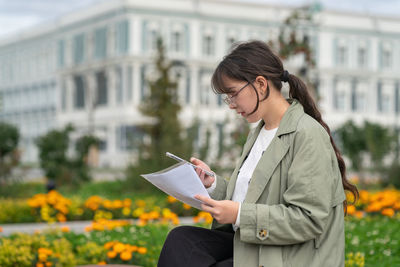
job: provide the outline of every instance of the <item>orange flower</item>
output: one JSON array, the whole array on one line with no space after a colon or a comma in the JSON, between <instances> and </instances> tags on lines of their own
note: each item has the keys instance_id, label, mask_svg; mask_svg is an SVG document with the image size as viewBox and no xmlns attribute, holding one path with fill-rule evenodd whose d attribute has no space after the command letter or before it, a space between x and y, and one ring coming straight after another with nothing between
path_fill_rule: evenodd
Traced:
<instances>
[{"instance_id":1,"label":"orange flower","mask_svg":"<svg viewBox=\"0 0 400 267\"><path fill-rule=\"evenodd\" d=\"M97 265L104 265L108 264L104 261L100 261L102 262L98 262Z\"/></svg>"},{"instance_id":2,"label":"orange flower","mask_svg":"<svg viewBox=\"0 0 400 267\"><path fill-rule=\"evenodd\" d=\"M65 222L66 220L66 219L65 215L61 213L57 213L56 217L59 222Z\"/></svg>"},{"instance_id":3,"label":"orange flower","mask_svg":"<svg viewBox=\"0 0 400 267\"><path fill-rule=\"evenodd\" d=\"M3 232L3 228L1 226L0 229L0 233Z\"/></svg>"},{"instance_id":4,"label":"orange flower","mask_svg":"<svg viewBox=\"0 0 400 267\"><path fill-rule=\"evenodd\" d=\"M36 263L36 267L44 267L43 263Z\"/></svg>"},{"instance_id":5,"label":"orange flower","mask_svg":"<svg viewBox=\"0 0 400 267\"><path fill-rule=\"evenodd\" d=\"M354 215L356 218L360 219L364 217L364 212L360 211L356 211Z\"/></svg>"},{"instance_id":6,"label":"orange flower","mask_svg":"<svg viewBox=\"0 0 400 267\"><path fill-rule=\"evenodd\" d=\"M188 210L192 207L189 205L184 203L183 206L183 208L186 210Z\"/></svg>"},{"instance_id":7,"label":"orange flower","mask_svg":"<svg viewBox=\"0 0 400 267\"><path fill-rule=\"evenodd\" d=\"M147 248L143 247L139 247L137 251L139 254L143 254L147 253Z\"/></svg>"},{"instance_id":8,"label":"orange flower","mask_svg":"<svg viewBox=\"0 0 400 267\"><path fill-rule=\"evenodd\" d=\"M69 226L62 226L61 229L62 232L67 233L65 232L70 232L70 230Z\"/></svg>"},{"instance_id":9,"label":"orange flower","mask_svg":"<svg viewBox=\"0 0 400 267\"><path fill-rule=\"evenodd\" d=\"M173 203L177 201L177 199L172 196L168 196L167 199L168 203Z\"/></svg>"},{"instance_id":10,"label":"orange flower","mask_svg":"<svg viewBox=\"0 0 400 267\"><path fill-rule=\"evenodd\" d=\"M356 209L354 205L348 205L347 208L347 214L352 215L354 215L356 211Z\"/></svg>"},{"instance_id":11,"label":"orange flower","mask_svg":"<svg viewBox=\"0 0 400 267\"><path fill-rule=\"evenodd\" d=\"M108 251L107 253L107 257L110 258L114 258L118 255L117 254L116 252L112 250L113 251Z\"/></svg>"},{"instance_id":12,"label":"orange flower","mask_svg":"<svg viewBox=\"0 0 400 267\"><path fill-rule=\"evenodd\" d=\"M393 209L391 208L385 208L387 209L383 209L381 213L381 214L389 217L393 217L394 213L395 213Z\"/></svg>"},{"instance_id":13,"label":"orange flower","mask_svg":"<svg viewBox=\"0 0 400 267\"><path fill-rule=\"evenodd\" d=\"M115 242L114 241L110 241L111 242L107 242L105 245L104 243L104 248L109 249L113 246Z\"/></svg>"},{"instance_id":14,"label":"orange flower","mask_svg":"<svg viewBox=\"0 0 400 267\"><path fill-rule=\"evenodd\" d=\"M136 200L135 203L137 207L145 207L146 205L145 201L143 200Z\"/></svg>"},{"instance_id":15,"label":"orange flower","mask_svg":"<svg viewBox=\"0 0 400 267\"><path fill-rule=\"evenodd\" d=\"M113 250L117 253L121 253L125 248L125 245L119 242L117 243L113 246Z\"/></svg>"},{"instance_id":16,"label":"orange flower","mask_svg":"<svg viewBox=\"0 0 400 267\"><path fill-rule=\"evenodd\" d=\"M45 263L46 267L51 267L52 266L52 262L47 262Z\"/></svg>"},{"instance_id":17,"label":"orange flower","mask_svg":"<svg viewBox=\"0 0 400 267\"><path fill-rule=\"evenodd\" d=\"M125 261L129 261L132 257L132 256L131 252L127 251L123 251L120 255L121 260Z\"/></svg>"}]
</instances>

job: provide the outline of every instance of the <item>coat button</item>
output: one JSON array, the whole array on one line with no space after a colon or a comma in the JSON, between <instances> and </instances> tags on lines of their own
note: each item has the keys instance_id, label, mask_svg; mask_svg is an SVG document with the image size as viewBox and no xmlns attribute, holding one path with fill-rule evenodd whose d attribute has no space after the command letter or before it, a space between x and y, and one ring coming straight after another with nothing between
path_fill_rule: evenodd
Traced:
<instances>
[{"instance_id":1,"label":"coat button","mask_svg":"<svg viewBox=\"0 0 400 267\"><path fill-rule=\"evenodd\" d=\"M267 235L267 230L263 229L262 228L259 232L259 236L264 237Z\"/></svg>"}]
</instances>

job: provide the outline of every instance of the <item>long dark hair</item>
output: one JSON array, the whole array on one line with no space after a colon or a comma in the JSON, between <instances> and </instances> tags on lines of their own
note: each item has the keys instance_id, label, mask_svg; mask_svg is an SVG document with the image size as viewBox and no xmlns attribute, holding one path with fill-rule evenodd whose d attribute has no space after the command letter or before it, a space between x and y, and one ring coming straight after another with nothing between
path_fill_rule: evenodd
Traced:
<instances>
[{"instance_id":1,"label":"long dark hair","mask_svg":"<svg viewBox=\"0 0 400 267\"><path fill-rule=\"evenodd\" d=\"M278 56L274 54L266 43L259 41L251 41L239 44L220 62L213 74L211 82L213 90L218 94L233 93L224 86L223 78L225 77L240 81L246 81L250 83L257 96L257 105L251 114L255 112L258 108L260 100L257 90L252 84L257 76L262 76L268 79L274 85L277 90L281 91L282 85L282 77L286 75L284 78L288 82L290 87L289 92L290 97L298 100L302 105L305 112L319 122L329 135L331 143L336 155L342 179L342 183L345 190L349 191L354 197L354 204L359 196L357 188L346 179L346 168L345 163L332 137L329 126L322 120L321 114L303 81L294 75L285 73L282 62ZM269 85L265 97L262 101L269 96ZM344 201L345 213L347 210L347 200Z\"/></svg>"}]
</instances>

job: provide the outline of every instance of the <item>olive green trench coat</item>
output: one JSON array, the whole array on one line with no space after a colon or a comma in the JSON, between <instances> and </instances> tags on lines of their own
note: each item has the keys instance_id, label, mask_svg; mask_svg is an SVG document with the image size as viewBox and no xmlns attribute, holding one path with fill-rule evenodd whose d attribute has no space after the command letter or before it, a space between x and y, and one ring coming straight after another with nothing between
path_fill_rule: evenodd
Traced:
<instances>
[{"instance_id":1,"label":"olive green trench coat","mask_svg":"<svg viewBox=\"0 0 400 267\"><path fill-rule=\"evenodd\" d=\"M256 266L273 267L335 267L344 266L344 217L343 202L345 198L336 156L330 142L329 136L324 128L315 120L304 112L302 105L295 100L289 99L290 106L283 116L276 134L269 146L259 161L251 178L245 199L241 206L240 221L240 227L236 232L234 238L234 267L252 267ZM260 130L264 124L262 120L249 134L241 156L231 177L227 180L217 176L217 184L210 197L219 200L225 199L231 200L239 170L257 137ZM231 229L232 225L221 225L214 220L212 228L222 230Z\"/></svg>"}]
</instances>

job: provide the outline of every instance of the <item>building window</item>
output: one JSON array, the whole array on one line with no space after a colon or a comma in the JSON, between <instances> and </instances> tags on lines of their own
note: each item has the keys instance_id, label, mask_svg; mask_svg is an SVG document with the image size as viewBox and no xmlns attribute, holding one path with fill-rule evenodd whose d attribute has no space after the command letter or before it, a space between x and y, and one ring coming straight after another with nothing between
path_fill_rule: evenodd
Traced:
<instances>
[{"instance_id":1,"label":"building window","mask_svg":"<svg viewBox=\"0 0 400 267\"><path fill-rule=\"evenodd\" d=\"M215 103L215 95L213 91L210 87L211 74L204 74L199 76L201 76L200 90L199 95L200 93L200 104L207 106L211 106L210 105Z\"/></svg>"},{"instance_id":2,"label":"building window","mask_svg":"<svg viewBox=\"0 0 400 267\"><path fill-rule=\"evenodd\" d=\"M157 42L159 35L158 31L156 29L152 29L149 34L149 47L150 51L156 51L157 49Z\"/></svg>"},{"instance_id":3,"label":"building window","mask_svg":"<svg viewBox=\"0 0 400 267\"><path fill-rule=\"evenodd\" d=\"M337 59L338 65L342 66L346 65L348 55L347 54L347 48L344 46L339 46L338 48L337 55Z\"/></svg>"},{"instance_id":4,"label":"building window","mask_svg":"<svg viewBox=\"0 0 400 267\"><path fill-rule=\"evenodd\" d=\"M122 21L116 24L116 39L115 37L116 44L115 42L117 52L120 54L124 54L128 51L129 43L129 22L127 21Z\"/></svg>"},{"instance_id":5,"label":"building window","mask_svg":"<svg viewBox=\"0 0 400 267\"><path fill-rule=\"evenodd\" d=\"M346 108L346 91L349 91L350 93L351 89L349 87L347 82L343 81L339 81L335 80L334 82L333 95L334 106L336 110L340 111L344 111Z\"/></svg>"},{"instance_id":6,"label":"building window","mask_svg":"<svg viewBox=\"0 0 400 267\"><path fill-rule=\"evenodd\" d=\"M382 50L381 61L382 59L382 68L387 68L385 69L391 68L392 64L392 53L390 49L388 48L386 48Z\"/></svg>"},{"instance_id":7,"label":"building window","mask_svg":"<svg viewBox=\"0 0 400 267\"><path fill-rule=\"evenodd\" d=\"M107 49L107 29L105 28L100 28L102 29L97 29L95 32L95 44L94 55L96 59L102 59L106 57Z\"/></svg>"},{"instance_id":8,"label":"building window","mask_svg":"<svg viewBox=\"0 0 400 267\"><path fill-rule=\"evenodd\" d=\"M117 67L116 70L116 80L115 78L116 86L116 102L120 104L123 102L123 76L122 69L121 67Z\"/></svg>"},{"instance_id":9,"label":"building window","mask_svg":"<svg viewBox=\"0 0 400 267\"><path fill-rule=\"evenodd\" d=\"M358 67L359 67L363 68L367 66L367 56L366 49L363 47L359 47L361 48L358 48L357 58L358 62Z\"/></svg>"},{"instance_id":10,"label":"building window","mask_svg":"<svg viewBox=\"0 0 400 267\"><path fill-rule=\"evenodd\" d=\"M138 127L131 125L122 125L116 128L116 140L117 146L120 151L131 151L137 149L142 142L143 142L143 138L144 134Z\"/></svg>"},{"instance_id":11,"label":"building window","mask_svg":"<svg viewBox=\"0 0 400 267\"><path fill-rule=\"evenodd\" d=\"M64 79L61 84L61 109L62 111L66 111L67 105L67 92L66 87Z\"/></svg>"},{"instance_id":12,"label":"building window","mask_svg":"<svg viewBox=\"0 0 400 267\"><path fill-rule=\"evenodd\" d=\"M85 105L85 86L83 77L78 75L74 77L74 86L75 84L74 91L74 108L77 109L83 109Z\"/></svg>"},{"instance_id":13,"label":"building window","mask_svg":"<svg viewBox=\"0 0 400 267\"><path fill-rule=\"evenodd\" d=\"M171 47L172 51L178 53L183 51L183 35L181 31L173 31L172 34L171 43Z\"/></svg>"},{"instance_id":14,"label":"building window","mask_svg":"<svg viewBox=\"0 0 400 267\"><path fill-rule=\"evenodd\" d=\"M127 89L126 87L127 93L127 99L130 100L132 99L133 91L133 70L132 66L128 66L127 71L128 80L127 81Z\"/></svg>"},{"instance_id":15,"label":"building window","mask_svg":"<svg viewBox=\"0 0 400 267\"><path fill-rule=\"evenodd\" d=\"M74 62L75 64L79 64L83 62L84 60L85 53L84 52L84 34L79 34L74 37L73 48L74 54Z\"/></svg>"},{"instance_id":16,"label":"building window","mask_svg":"<svg viewBox=\"0 0 400 267\"><path fill-rule=\"evenodd\" d=\"M207 34L203 36L203 54L207 56L213 56L215 52L215 41L214 37L210 34Z\"/></svg>"},{"instance_id":17,"label":"building window","mask_svg":"<svg viewBox=\"0 0 400 267\"><path fill-rule=\"evenodd\" d=\"M226 42L227 51L228 50L230 50L235 42L237 41L235 37L231 36L228 36Z\"/></svg>"},{"instance_id":18,"label":"building window","mask_svg":"<svg viewBox=\"0 0 400 267\"><path fill-rule=\"evenodd\" d=\"M104 71L101 71L96 73L96 77L97 93L97 98L96 105L107 105L108 99L108 98L107 78Z\"/></svg>"},{"instance_id":19,"label":"building window","mask_svg":"<svg viewBox=\"0 0 400 267\"><path fill-rule=\"evenodd\" d=\"M65 48L65 44L64 40L59 40L58 45L58 66L60 67L64 66L65 62L64 61Z\"/></svg>"}]
</instances>

